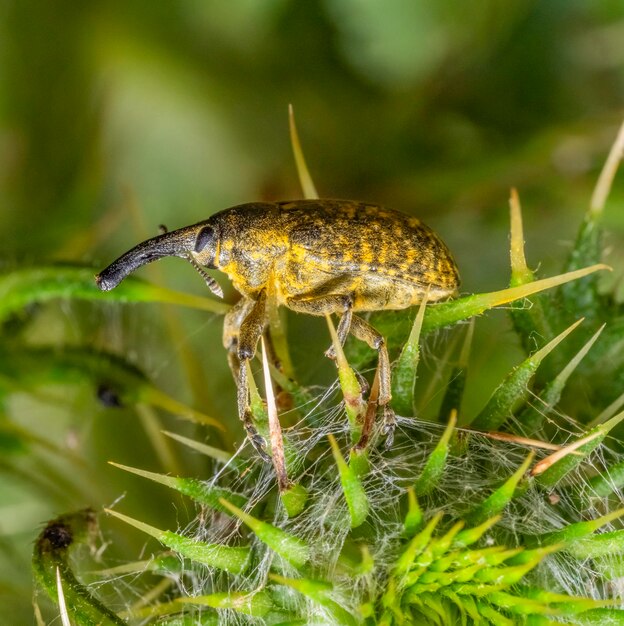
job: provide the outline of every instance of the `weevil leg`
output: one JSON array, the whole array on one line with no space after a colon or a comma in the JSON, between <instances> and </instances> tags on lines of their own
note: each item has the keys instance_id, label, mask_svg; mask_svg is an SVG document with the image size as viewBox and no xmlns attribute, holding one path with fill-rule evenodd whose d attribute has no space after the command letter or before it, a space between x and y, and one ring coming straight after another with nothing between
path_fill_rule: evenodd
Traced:
<instances>
[{"instance_id":1,"label":"weevil leg","mask_svg":"<svg viewBox=\"0 0 624 626\"><path fill-rule=\"evenodd\" d=\"M336 295L332 294L326 295L313 295L307 294L303 297L288 298L287 305L292 311L321 316L337 312L345 312L353 305L351 304L352 298L348 295Z\"/></svg>"},{"instance_id":2,"label":"weevil leg","mask_svg":"<svg viewBox=\"0 0 624 626\"><path fill-rule=\"evenodd\" d=\"M292 298L288 300L287 306L297 312L319 315L343 311L342 317L338 327L337 333L342 344L349 332L359 339L365 342L378 353L379 396L377 404L381 407L384 421L384 433L386 437L386 448L391 447L394 437L394 432L396 425L396 417L389 404L391 397L391 373L389 357L384 337L374 328L364 320L352 313L353 300L350 295L336 295L332 294L322 295L308 294L304 297Z\"/></svg>"},{"instance_id":3,"label":"weevil leg","mask_svg":"<svg viewBox=\"0 0 624 626\"><path fill-rule=\"evenodd\" d=\"M228 314L225 321L223 338L224 342L229 351L229 362L237 383L237 400L239 416L243 423L248 438L257 452L265 461L270 462L270 457L266 451L266 443L253 424L253 418L249 402L249 388L247 368L247 364L254 356L257 344L264 330L266 322L266 292L262 291L256 301L248 299L241 300Z\"/></svg>"},{"instance_id":4,"label":"weevil leg","mask_svg":"<svg viewBox=\"0 0 624 626\"><path fill-rule=\"evenodd\" d=\"M247 363L243 362L239 368L237 383L237 400L239 416L245 429L247 437L256 451L265 462L270 462L271 458L266 451L266 443L263 438L258 432L253 422L253 416L249 404L249 390L247 374Z\"/></svg>"},{"instance_id":5,"label":"weevil leg","mask_svg":"<svg viewBox=\"0 0 624 626\"><path fill-rule=\"evenodd\" d=\"M345 341L351 330L353 315L352 306L353 308L353 299L348 297L347 305L340 319L337 329L337 335L341 345L344 345ZM357 370L355 373L363 393L365 394L369 388L368 382ZM336 358L335 349L333 343L325 352L325 356L333 360Z\"/></svg>"},{"instance_id":6,"label":"weevil leg","mask_svg":"<svg viewBox=\"0 0 624 626\"><path fill-rule=\"evenodd\" d=\"M351 333L357 338L367 343L370 347L378 352L379 384L379 404L383 406L391 400L390 367L389 357L384 337L378 331L359 316L353 314L351 325Z\"/></svg>"},{"instance_id":7,"label":"weevil leg","mask_svg":"<svg viewBox=\"0 0 624 626\"><path fill-rule=\"evenodd\" d=\"M223 333L222 341L224 346L228 352L228 361L235 383L238 379L238 374L240 363L238 356L238 346L240 330L243 321L250 312L254 305L254 301L248 298L243 297L227 312L224 318ZM277 368L281 370L281 364L274 349L269 327L264 332L266 345L268 350L269 361Z\"/></svg>"},{"instance_id":8,"label":"weevil leg","mask_svg":"<svg viewBox=\"0 0 624 626\"><path fill-rule=\"evenodd\" d=\"M266 301L267 299L266 292L262 289L257 300L253 302L253 305L241 323L238 338L238 357L241 362L252 359L255 353L257 345L266 325Z\"/></svg>"},{"instance_id":9,"label":"weevil leg","mask_svg":"<svg viewBox=\"0 0 624 626\"><path fill-rule=\"evenodd\" d=\"M383 432L386 437L385 444L385 449L388 450L393 447L396 427L396 415L388 403L382 407L384 425Z\"/></svg>"},{"instance_id":10,"label":"weevil leg","mask_svg":"<svg viewBox=\"0 0 624 626\"><path fill-rule=\"evenodd\" d=\"M316 295L327 288L335 288L341 284L336 285L336 281L331 281L315 292L309 293L304 297L292 298L287 301L288 308L297 312L305 313L315 315L322 315L343 312L337 330L337 334L340 342L343 346L347 337L351 330L353 299L351 295L338 295L334 294L322 295ZM362 375L357 372L355 372L364 394L368 389L368 383ZM335 359L335 351L332 344L325 353L328 358Z\"/></svg>"},{"instance_id":11,"label":"weevil leg","mask_svg":"<svg viewBox=\"0 0 624 626\"><path fill-rule=\"evenodd\" d=\"M243 322L255 304L253 300L243 297L227 312L224 318L223 333L222 339L224 346L228 352L228 362L234 378L235 382L238 381L240 364L238 357L238 348L240 329Z\"/></svg>"},{"instance_id":12,"label":"weevil leg","mask_svg":"<svg viewBox=\"0 0 624 626\"><path fill-rule=\"evenodd\" d=\"M337 330L337 335L341 345L343 346L351 329L353 314L352 309L353 305L353 301L351 297L349 297L346 303L346 307L341 317ZM325 356L333 360L336 356L335 353L335 349L332 344L325 352Z\"/></svg>"},{"instance_id":13,"label":"weevil leg","mask_svg":"<svg viewBox=\"0 0 624 626\"><path fill-rule=\"evenodd\" d=\"M353 449L356 452L361 451L367 448L373 428L378 407L379 383L379 370L376 370L368 402L366 411L362 425L362 429L360 437Z\"/></svg>"},{"instance_id":14,"label":"weevil leg","mask_svg":"<svg viewBox=\"0 0 624 626\"><path fill-rule=\"evenodd\" d=\"M338 312L343 312L337 329L337 336L343 345L350 331L352 316L353 299L351 295L338 295L334 294L318 295L306 294L305 297L292 298L288 299L287 304L288 308L297 312L305 313L315 315L323 315ZM324 353L328 357L334 359L335 357L333 345Z\"/></svg>"},{"instance_id":15,"label":"weevil leg","mask_svg":"<svg viewBox=\"0 0 624 626\"><path fill-rule=\"evenodd\" d=\"M357 338L365 342L372 348L378 351L378 364L377 368L379 379L379 390L378 405L382 408L384 424L384 433L386 436L386 448L391 448L394 438L394 433L396 426L396 418L394 412L389 405L391 398L391 373L389 357L384 337L378 331L359 316L353 315L351 322L351 333Z\"/></svg>"}]
</instances>

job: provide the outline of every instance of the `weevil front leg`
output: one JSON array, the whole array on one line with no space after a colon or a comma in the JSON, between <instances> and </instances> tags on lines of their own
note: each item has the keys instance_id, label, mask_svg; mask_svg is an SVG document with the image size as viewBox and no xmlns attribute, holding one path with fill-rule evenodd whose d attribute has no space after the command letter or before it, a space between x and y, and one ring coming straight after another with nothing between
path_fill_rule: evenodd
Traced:
<instances>
[{"instance_id":1,"label":"weevil front leg","mask_svg":"<svg viewBox=\"0 0 624 626\"><path fill-rule=\"evenodd\" d=\"M237 381L239 376L240 361L238 357L238 350L240 329L243 322L254 306L255 302L248 298L243 297L227 312L224 319L222 342L228 353L228 363L235 381Z\"/></svg>"},{"instance_id":2,"label":"weevil front leg","mask_svg":"<svg viewBox=\"0 0 624 626\"><path fill-rule=\"evenodd\" d=\"M237 380L237 403L239 416L242 422L249 440L256 451L265 462L270 462L271 458L266 451L266 443L264 439L257 430L253 422L253 417L249 403L249 395L248 372L247 360L240 362L239 373Z\"/></svg>"},{"instance_id":3,"label":"weevil front leg","mask_svg":"<svg viewBox=\"0 0 624 626\"><path fill-rule=\"evenodd\" d=\"M250 441L260 456L266 461L270 461L270 457L266 452L266 443L255 427L249 401L248 363L254 356L257 344L266 324L266 293L263 289L256 301L245 298L240 300L228 313L224 322L223 342L228 351L228 360L237 385L237 402L239 415Z\"/></svg>"},{"instance_id":4,"label":"weevil front leg","mask_svg":"<svg viewBox=\"0 0 624 626\"><path fill-rule=\"evenodd\" d=\"M389 357L384 337L378 331L359 316L353 315L351 321L350 332L357 338L365 342L372 348L378 351L378 366L379 388L378 405L382 408L384 423L384 433L386 436L386 449L390 448L394 440L394 433L396 426L396 417L390 405L391 395L391 373Z\"/></svg>"},{"instance_id":5,"label":"weevil front leg","mask_svg":"<svg viewBox=\"0 0 624 626\"><path fill-rule=\"evenodd\" d=\"M238 356L238 346L239 342L240 328L244 320L250 312L256 302L248 298L243 297L226 313L224 320L222 342L227 351L228 361L235 383L238 379L240 363ZM274 349L269 327L264 331L265 339L265 343L269 360L278 370L282 371L280 361Z\"/></svg>"}]
</instances>

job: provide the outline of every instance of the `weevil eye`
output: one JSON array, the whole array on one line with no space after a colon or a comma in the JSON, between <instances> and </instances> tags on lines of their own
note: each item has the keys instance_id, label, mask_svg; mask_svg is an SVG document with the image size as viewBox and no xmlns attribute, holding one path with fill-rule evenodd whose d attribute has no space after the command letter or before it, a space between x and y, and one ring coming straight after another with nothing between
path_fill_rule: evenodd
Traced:
<instances>
[{"instance_id":1,"label":"weevil eye","mask_svg":"<svg viewBox=\"0 0 624 626\"><path fill-rule=\"evenodd\" d=\"M209 245L214 243L216 237L214 229L210 226L206 226L201 229L196 238L194 251L198 253L205 249Z\"/></svg>"}]
</instances>

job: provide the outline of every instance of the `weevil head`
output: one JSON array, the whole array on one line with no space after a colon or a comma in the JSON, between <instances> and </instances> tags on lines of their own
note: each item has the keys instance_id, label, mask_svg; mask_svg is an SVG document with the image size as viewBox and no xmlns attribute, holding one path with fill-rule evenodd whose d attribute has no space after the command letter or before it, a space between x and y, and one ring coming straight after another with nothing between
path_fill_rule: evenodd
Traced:
<instances>
[{"instance_id":1,"label":"weevil head","mask_svg":"<svg viewBox=\"0 0 624 626\"><path fill-rule=\"evenodd\" d=\"M108 291L116 287L122 280L141 266L167 256L176 256L190 260L195 264L214 269L218 238L215 226L210 219L197 224L165 233L145 241L139 244L114 261L95 277L97 286L103 291Z\"/></svg>"}]
</instances>

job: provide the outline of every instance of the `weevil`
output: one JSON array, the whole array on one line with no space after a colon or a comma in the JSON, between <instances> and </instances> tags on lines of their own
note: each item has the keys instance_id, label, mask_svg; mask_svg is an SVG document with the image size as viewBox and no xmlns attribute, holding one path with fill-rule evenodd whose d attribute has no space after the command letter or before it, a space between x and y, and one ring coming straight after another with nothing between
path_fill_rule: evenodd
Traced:
<instances>
[{"instance_id":1,"label":"weevil","mask_svg":"<svg viewBox=\"0 0 624 626\"><path fill-rule=\"evenodd\" d=\"M355 312L406 308L424 300L435 301L454 295L460 283L457 268L447 247L435 233L418 219L381 206L354 201L322 199L248 203L224 210L199 223L162 234L139 244L121 256L95 277L97 284L104 291L112 289L140 266L166 256L177 256L189 260L200 273L213 293L222 297L220 286L203 268L222 270L242 297L225 316L223 341L237 385L238 412L253 446L266 459L263 440L254 428L249 403L247 363L254 356L257 344L267 324L267 307L270 299L296 312L318 315L340 314L337 336L343 344L349 332L377 351L379 382L378 405L383 408L387 443L392 441L395 417L389 406L391 395L390 363L384 337ZM326 354L333 357L331 347Z\"/></svg>"}]
</instances>

